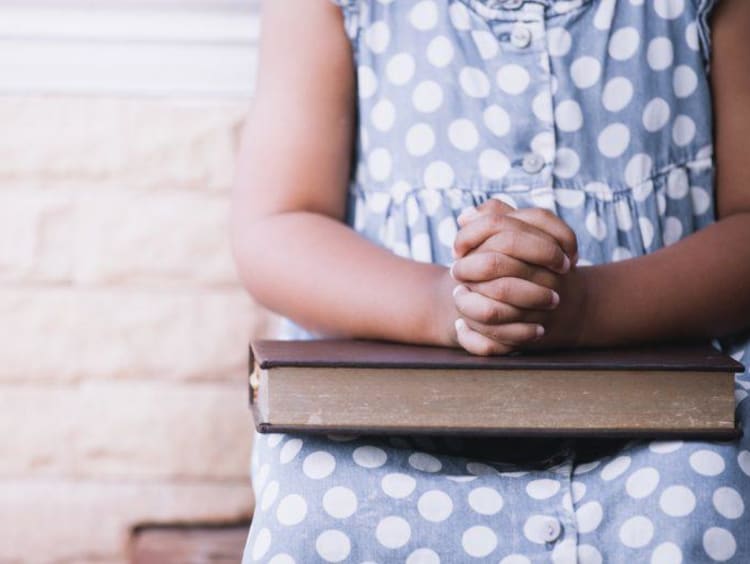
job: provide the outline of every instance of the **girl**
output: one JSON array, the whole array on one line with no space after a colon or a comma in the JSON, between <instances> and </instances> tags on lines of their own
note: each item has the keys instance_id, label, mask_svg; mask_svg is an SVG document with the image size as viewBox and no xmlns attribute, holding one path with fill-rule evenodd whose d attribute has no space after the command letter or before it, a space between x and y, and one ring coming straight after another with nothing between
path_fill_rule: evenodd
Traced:
<instances>
[{"instance_id":1,"label":"girl","mask_svg":"<svg viewBox=\"0 0 750 564\"><path fill-rule=\"evenodd\" d=\"M750 135L750 51L745 35L750 23L750 2L737 0L270 0L265 3L258 88L244 135L233 206L233 240L238 267L248 289L260 303L283 315L282 338L357 337L462 348L477 355L504 354L514 350L709 339L741 361L747 352L750 311L750 172L742 146ZM251 470L257 506L244 554L245 562L502 562L750 562L750 437L726 442L459 439L256 434ZM737 417L741 425L749 415L750 374L736 375Z\"/></svg>"}]
</instances>

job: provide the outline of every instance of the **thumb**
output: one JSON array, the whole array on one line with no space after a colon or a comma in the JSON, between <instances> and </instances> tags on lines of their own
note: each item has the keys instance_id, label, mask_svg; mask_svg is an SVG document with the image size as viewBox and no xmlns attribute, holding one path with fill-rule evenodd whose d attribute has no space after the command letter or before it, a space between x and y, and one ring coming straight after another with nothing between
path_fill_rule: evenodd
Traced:
<instances>
[{"instance_id":1,"label":"thumb","mask_svg":"<svg viewBox=\"0 0 750 564\"><path fill-rule=\"evenodd\" d=\"M457 218L458 223L462 227L473 220L484 214L489 214L504 215L516 210L516 208L505 202L493 197L491 197L477 206L465 208Z\"/></svg>"}]
</instances>

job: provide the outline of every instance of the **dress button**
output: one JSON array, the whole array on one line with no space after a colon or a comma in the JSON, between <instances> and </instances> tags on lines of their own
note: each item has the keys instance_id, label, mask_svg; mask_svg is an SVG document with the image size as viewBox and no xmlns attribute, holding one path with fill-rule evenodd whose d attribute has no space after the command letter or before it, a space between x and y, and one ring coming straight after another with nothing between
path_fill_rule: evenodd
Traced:
<instances>
[{"instance_id":1,"label":"dress button","mask_svg":"<svg viewBox=\"0 0 750 564\"><path fill-rule=\"evenodd\" d=\"M543 169L545 165L544 158L540 155L536 153L528 153L523 157L522 166L525 171L529 174L535 174L539 172Z\"/></svg>"},{"instance_id":2,"label":"dress button","mask_svg":"<svg viewBox=\"0 0 750 564\"><path fill-rule=\"evenodd\" d=\"M530 30L522 25L516 25L513 29L511 33L511 43L516 47L522 49L528 47L531 42L532 36Z\"/></svg>"},{"instance_id":3,"label":"dress button","mask_svg":"<svg viewBox=\"0 0 750 564\"><path fill-rule=\"evenodd\" d=\"M542 533L542 538L547 542L552 542L556 540L560 535L562 531L560 523L558 519L554 518L551 518L545 522L544 526Z\"/></svg>"}]
</instances>

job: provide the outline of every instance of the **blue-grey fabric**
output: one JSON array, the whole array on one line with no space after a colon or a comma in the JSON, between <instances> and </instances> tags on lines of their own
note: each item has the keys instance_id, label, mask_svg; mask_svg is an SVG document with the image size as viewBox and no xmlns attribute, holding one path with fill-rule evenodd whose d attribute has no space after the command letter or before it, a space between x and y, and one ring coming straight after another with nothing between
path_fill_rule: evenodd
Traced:
<instances>
[{"instance_id":1,"label":"blue-grey fabric","mask_svg":"<svg viewBox=\"0 0 750 564\"><path fill-rule=\"evenodd\" d=\"M541 207L554 211L577 232L582 266L605 263L652 253L714 222L714 169L709 69L711 0L338 0L357 67L359 131L346 220L358 233L399 255L419 261L449 265L460 211L494 197L518 207ZM245 551L244 562L376 562L609 563L750 562L750 437L727 442L622 440L500 439L376 436L256 435L251 470L257 506ZM750 374L736 374L737 417L742 424L750 413ZM747 333L713 342L739 360L750 361ZM284 318L279 339L315 339L321 336Z\"/></svg>"}]
</instances>

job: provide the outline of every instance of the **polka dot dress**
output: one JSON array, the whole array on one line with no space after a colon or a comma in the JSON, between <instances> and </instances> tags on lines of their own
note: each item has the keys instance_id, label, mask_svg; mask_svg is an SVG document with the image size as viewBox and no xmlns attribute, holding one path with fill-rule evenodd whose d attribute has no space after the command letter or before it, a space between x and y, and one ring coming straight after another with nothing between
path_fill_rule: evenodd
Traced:
<instances>
[{"instance_id":1,"label":"polka dot dress","mask_svg":"<svg viewBox=\"0 0 750 564\"><path fill-rule=\"evenodd\" d=\"M582 265L599 264L640 256L674 243L713 222L714 168L708 75L710 32L707 21L716 0L334 0L342 8L345 32L352 42L357 74L359 130L347 221L358 233L395 253L419 261L449 265L460 211L494 197L518 207L540 207L552 210L577 231ZM750 561L750 436L731 442L587 440L274 434L256 435L251 469L256 509L243 560L276 564L333 562L417 564L479 562L496 564L638 562L661 564ZM737 416L742 424L750 415L750 374L736 375ZM750 363L748 334L713 342L741 362ZM321 337L285 318L280 338L312 339Z\"/></svg>"}]
</instances>

